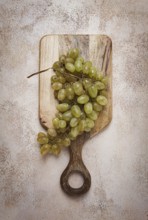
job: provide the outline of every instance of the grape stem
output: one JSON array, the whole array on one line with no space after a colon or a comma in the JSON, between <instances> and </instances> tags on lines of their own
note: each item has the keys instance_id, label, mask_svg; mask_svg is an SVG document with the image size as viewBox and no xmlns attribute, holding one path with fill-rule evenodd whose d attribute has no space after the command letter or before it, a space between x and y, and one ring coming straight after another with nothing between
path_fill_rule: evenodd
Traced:
<instances>
[{"instance_id":1,"label":"grape stem","mask_svg":"<svg viewBox=\"0 0 148 220\"><path fill-rule=\"evenodd\" d=\"M28 76L27 78L31 78L32 76L40 74L49 70L50 69L54 69L50 67L49 68L36 72Z\"/></svg>"}]
</instances>

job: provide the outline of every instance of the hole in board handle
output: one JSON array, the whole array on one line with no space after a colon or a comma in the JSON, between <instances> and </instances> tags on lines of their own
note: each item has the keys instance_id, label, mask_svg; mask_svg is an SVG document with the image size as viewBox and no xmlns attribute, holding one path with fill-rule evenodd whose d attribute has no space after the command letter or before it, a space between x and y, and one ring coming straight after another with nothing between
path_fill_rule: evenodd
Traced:
<instances>
[{"instance_id":1,"label":"hole in board handle","mask_svg":"<svg viewBox=\"0 0 148 220\"><path fill-rule=\"evenodd\" d=\"M84 179L81 173L79 172L75 172L77 171L73 172L69 175L68 182L71 187L75 189L80 188L84 183Z\"/></svg>"}]
</instances>

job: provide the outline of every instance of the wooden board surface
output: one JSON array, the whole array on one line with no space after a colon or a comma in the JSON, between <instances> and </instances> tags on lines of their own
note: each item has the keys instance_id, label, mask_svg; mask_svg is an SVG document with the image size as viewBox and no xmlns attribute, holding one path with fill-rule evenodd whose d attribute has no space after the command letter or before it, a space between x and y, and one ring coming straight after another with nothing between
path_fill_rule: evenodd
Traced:
<instances>
[{"instance_id":1,"label":"wooden board surface","mask_svg":"<svg viewBox=\"0 0 148 220\"><path fill-rule=\"evenodd\" d=\"M108 104L101 113L96 122L94 128L91 133L91 137L95 135L99 132L111 121L112 115L112 84L111 86L112 78L112 43L109 37L102 35L47 35L42 38L40 44L40 70L42 70L52 66L53 63L58 60L60 54L64 54L69 48L78 47L82 52L82 56L87 60L91 60L96 67L104 73L102 74L109 76L108 97ZM57 102L54 97L52 89L50 85L50 77L54 74L52 69L39 75L39 112L40 120L42 125L47 128L52 127L52 119L55 115L56 111L56 104Z\"/></svg>"}]
</instances>

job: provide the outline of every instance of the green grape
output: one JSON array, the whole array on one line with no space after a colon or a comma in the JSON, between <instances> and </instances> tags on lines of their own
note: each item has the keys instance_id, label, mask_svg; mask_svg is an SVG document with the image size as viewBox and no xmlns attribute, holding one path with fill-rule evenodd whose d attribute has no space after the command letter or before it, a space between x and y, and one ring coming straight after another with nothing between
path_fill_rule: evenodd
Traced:
<instances>
[{"instance_id":1,"label":"green grape","mask_svg":"<svg viewBox=\"0 0 148 220\"><path fill-rule=\"evenodd\" d=\"M61 112L65 112L70 108L69 104L65 103L60 103L62 104L58 104L56 108L57 108L57 110Z\"/></svg>"},{"instance_id":2,"label":"green grape","mask_svg":"<svg viewBox=\"0 0 148 220\"><path fill-rule=\"evenodd\" d=\"M84 105L84 110L86 114L90 114L92 112L93 108L92 103L89 102Z\"/></svg>"},{"instance_id":3,"label":"green grape","mask_svg":"<svg viewBox=\"0 0 148 220\"><path fill-rule=\"evenodd\" d=\"M85 127L84 131L86 132L90 132L91 130L91 128L87 127Z\"/></svg>"},{"instance_id":4,"label":"green grape","mask_svg":"<svg viewBox=\"0 0 148 220\"><path fill-rule=\"evenodd\" d=\"M74 99L75 94L73 88L69 86L66 88L66 96L68 100L70 100Z\"/></svg>"},{"instance_id":5,"label":"green grape","mask_svg":"<svg viewBox=\"0 0 148 220\"><path fill-rule=\"evenodd\" d=\"M90 68L89 75L91 78L95 78L97 73L97 71L95 67L91 66Z\"/></svg>"},{"instance_id":6,"label":"green grape","mask_svg":"<svg viewBox=\"0 0 148 220\"><path fill-rule=\"evenodd\" d=\"M103 109L102 105L101 105L96 102L94 102L93 105L93 109L98 112L102 111L102 107Z\"/></svg>"},{"instance_id":7,"label":"green grape","mask_svg":"<svg viewBox=\"0 0 148 220\"><path fill-rule=\"evenodd\" d=\"M80 104L84 104L88 102L89 100L89 96L84 94L85 95L82 95L77 98L77 102Z\"/></svg>"},{"instance_id":8,"label":"green grape","mask_svg":"<svg viewBox=\"0 0 148 220\"><path fill-rule=\"evenodd\" d=\"M75 82L74 84L73 82L73 87L75 94L79 96L83 94L84 92L83 87L81 82Z\"/></svg>"},{"instance_id":9,"label":"green grape","mask_svg":"<svg viewBox=\"0 0 148 220\"><path fill-rule=\"evenodd\" d=\"M65 62L66 56L65 55L61 55L59 58L60 63L64 64Z\"/></svg>"},{"instance_id":10,"label":"green grape","mask_svg":"<svg viewBox=\"0 0 148 220\"><path fill-rule=\"evenodd\" d=\"M57 117L52 120L52 121L54 128L59 129L59 120L60 122L59 117L58 119Z\"/></svg>"},{"instance_id":11,"label":"green grape","mask_svg":"<svg viewBox=\"0 0 148 220\"><path fill-rule=\"evenodd\" d=\"M38 133L38 138L44 137L48 137L47 136L45 133L41 132Z\"/></svg>"},{"instance_id":12,"label":"green grape","mask_svg":"<svg viewBox=\"0 0 148 220\"><path fill-rule=\"evenodd\" d=\"M96 85L93 85L88 88L88 92L91 98L95 98L97 95L98 91Z\"/></svg>"},{"instance_id":13,"label":"green grape","mask_svg":"<svg viewBox=\"0 0 148 220\"><path fill-rule=\"evenodd\" d=\"M70 133L73 138L76 138L78 136L79 132L78 126L72 128L71 129Z\"/></svg>"},{"instance_id":14,"label":"green grape","mask_svg":"<svg viewBox=\"0 0 148 220\"><path fill-rule=\"evenodd\" d=\"M97 96L96 100L98 104L102 105L103 106L107 105L107 101L108 102L106 97L101 95L100 95L98 96Z\"/></svg>"},{"instance_id":15,"label":"green grape","mask_svg":"<svg viewBox=\"0 0 148 220\"><path fill-rule=\"evenodd\" d=\"M79 123L78 127L79 131L79 132L83 132L85 130L86 122L83 118Z\"/></svg>"},{"instance_id":16,"label":"green grape","mask_svg":"<svg viewBox=\"0 0 148 220\"><path fill-rule=\"evenodd\" d=\"M84 74L88 75L90 71L90 66L84 64L83 67L83 74Z\"/></svg>"},{"instance_id":17,"label":"green grape","mask_svg":"<svg viewBox=\"0 0 148 220\"><path fill-rule=\"evenodd\" d=\"M61 150L61 149L57 144L53 144L52 147L52 153L57 156L60 154Z\"/></svg>"},{"instance_id":18,"label":"green grape","mask_svg":"<svg viewBox=\"0 0 148 220\"><path fill-rule=\"evenodd\" d=\"M59 123L59 128L65 128L66 126L66 121L64 120L60 120Z\"/></svg>"},{"instance_id":19,"label":"green grape","mask_svg":"<svg viewBox=\"0 0 148 220\"><path fill-rule=\"evenodd\" d=\"M63 115L63 120L68 121L70 121L72 117L72 115L71 110L64 112Z\"/></svg>"},{"instance_id":20,"label":"green grape","mask_svg":"<svg viewBox=\"0 0 148 220\"><path fill-rule=\"evenodd\" d=\"M83 67L82 63L80 62L82 61L76 60L75 65L75 69L78 73L82 71Z\"/></svg>"},{"instance_id":21,"label":"green grape","mask_svg":"<svg viewBox=\"0 0 148 220\"><path fill-rule=\"evenodd\" d=\"M95 79L101 81L103 78L103 74L104 73L100 72L98 74L97 72Z\"/></svg>"},{"instance_id":22,"label":"green grape","mask_svg":"<svg viewBox=\"0 0 148 220\"><path fill-rule=\"evenodd\" d=\"M84 78L82 82L85 89L86 91L92 84L92 83L91 79L85 78Z\"/></svg>"},{"instance_id":23,"label":"green grape","mask_svg":"<svg viewBox=\"0 0 148 220\"><path fill-rule=\"evenodd\" d=\"M57 62L54 62L53 67L52 65L53 70L58 70L59 67L60 69L60 65L61 66L59 61L55 61Z\"/></svg>"},{"instance_id":24,"label":"green grape","mask_svg":"<svg viewBox=\"0 0 148 220\"><path fill-rule=\"evenodd\" d=\"M97 121L98 116L96 112L96 111L93 110L90 114L87 115L87 117L95 121L96 119Z\"/></svg>"},{"instance_id":25,"label":"green grape","mask_svg":"<svg viewBox=\"0 0 148 220\"><path fill-rule=\"evenodd\" d=\"M70 126L73 127L77 126L79 121L77 118L72 118L70 121Z\"/></svg>"},{"instance_id":26,"label":"green grape","mask_svg":"<svg viewBox=\"0 0 148 220\"><path fill-rule=\"evenodd\" d=\"M73 105L71 109L71 112L74 117L79 118L81 115L81 110L79 106L77 105Z\"/></svg>"},{"instance_id":27,"label":"green grape","mask_svg":"<svg viewBox=\"0 0 148 220\"><path fill-rule=\"evenodd\" d=\"M57 90L56 91L61 89L62 87L62 83L58 82L56 82L52 84L52 85L53 90Z\"/></svg>"},{"instance_id":28,"label":"green grape","mask_svg":"<svg viewBox=\"0 0 148 220\"><path fill-rule=\"evenodd\" d=\"M102 90L106 87L105 86L102 82L98 81L96 81L95 84L98 90Z\"/></svg>"},{"instance_id":29,"label":"green grape","mask_svg":"<svg viewBox=\"0 0 148 220\"><path fill-rule=\"evenodd\" d=\"M61 89L60 91L59 89L58 96L59 97L57 97L59 101L63 101L66 97L66 90L65 89Z\"/></svg>"},{"instance_id":30,"label":"green grape","mask_svg":"<svg viewBox=\"0 0 148 220\"><path fill-rule=\"evenodd\" d=\"M65 137L63 141L64 148L65 147L66 147L70 146L71 142L70 138L69 137Z\"/></svg>"},{"instance_id":31,"label":"green grape","mask_svg":"<svg viewBox=\"0 0 148 220\"><path fill-rule=\"evenodd\" d=\"M49 140L47 136L43 137L38 137L37 140L40 144L47 144Z\"/></svg>"},{"instance_id":32,"label":"green grape","mask_svg":"<svg viewBox=\"0 0 148 220\"><path fill-rule=\"evenodd\" d=\"M56 115L57 118L61 120L62 118L63 120L63 114L61 112L57 112Z\"/></svg>"},{"instance_id":33,"label":"green grape","mask_svg":"<svg viewBox=\"0 0 148 220\"><path fill-rule=\"evenodd\" d=\"M63 76L59 76L58 79L59 82L63 84L67 81L66 80Z\"/></svg>"},{"instance_id":34,"label":"green grape","mask_svg":"<svg viewBox=\"0 0 148 220\"><path fill-rule=\"evenodd\" d=\"M57 132L56 131L54 128L49 128L47 132L50 137L56 137L57 136Z\"/></svg>"},{"instance_id":35,"label":"green grape","mask_svg":"<svg viewBox=\"0 0 148 220\"><path fill-rule=\"evenodd\" d=\"M92 66L92 62L91 61L87 61L83 64L86 65L90 67Z\"/></svg>"},{"instance_id":36,"label":"green grape","mask_svg":"<svg viewBox=\"0 0 148 220\"><path fill-rule=\"evenodd\" d=\"M80 119L85 119L86 118L86 114L82 111L81 112Z\"/></svg>"},{"instance_id":37,"label":"green grape","mask_svg":"<svg viewBox=\"0 0 148 220\"><path fill-rule=\"evenodd\" d=\"M75 66L71 63L66 63L65 67L69 72L73 73L75 70Z\"/></svg>"},{"instance_id":38,"label":"green grape","mask_svg":"<svg viewBox=\"0 0 148 220\"><path fill-rule=\"evenodd\" d=\"M74 49L70 49L68 52L67 56L72 58L75 59L79 56L79 49L77 48L72 48Z\"/></svg>"},{"instance_id":39,"label":"green grape","mask_svg":"<svg viewBox=\"0 0 148 220\"><path fill-rule=\"evenodd\" d=\"M40 151L41 155L43 156L50 152L51 150L51 145L49 144L45 144L41 146Z\"/></svg>"},{"instance_id":40,"label":"green grape","mask_svg":"<svg viewBox=\"0 0 148 220\"><path fill-rule=\"evenodd\" d=\"M80 57L77 57L76 61L81 61L79 62L84 63L84 58L82 56L78 56Z\"/></svg>"},{"instance_id":41,"label":"green grape","mask_svg":"<svg viewBox=\"0 0 148 220\"><path fill-rule=\"evenodd\" d=\"M61 138L57 138L56 141L57 146L61 147L60 148L64 147L63 139Z\"/></svg>"},{"instance_id":42,"label":"green grape","mask_svg":"<svg viewBox=\"0 0 148 220\"><path fill-rule=\"evenodd\" d=\"M65 68L64 67L60 67L59 69L58 67L58 72L61 73L62 76L65 72Z\"/></svg>"},{"instance_id":43,"label":"green grape","mask_svg":"<svg viewBox=\"0 0 148 220\"><path fill-rule=\"evenodd\" d=\"M107 99L108 95L108 94L106 90L102 90L101 92L100 90L100 95L105 96Z\"/></svg>"},{"instance_id":44,"label":"green grape","mask_svg":"<svg viewBox=\"0 0 148 220\"><path fill-rule=\"evenodd\" d=\"M104 85L108 86L107 85L109 80L107 76L106 76L102 78L101 82L105 84Z\"/></svg>"},{"instance_id":45,"label":"green grape","mask_svg":"<svg viewBox=\"0 0 148 220\"><path fill-rule=\"evenodd\" d=\"M52 84L59 81L59 79L56 75L52 75L54 76L51 76L51 82Z\"/></svg>"},{"instance_id":46,"label":"green grape","mask_svg":"<svg viewBox=\"0 0 148 220\"><path fill-rule=\"evenodd\" d=\"M92 119L88 118L86 118L86 127L89 128L93 128L95 125L94 121Z\"/></svg>"},{"instance_id":47,"label":"green grape","mask_svg":"<svg viewBox=\"0 0 148 220\"><path fill-rule=\"evenodd\" d=\"M65 60L65 65L66 63L70 63L74 64L75 61L73 61L75 60L69 57L68 56Z\"/></svg>"}]
</instances>

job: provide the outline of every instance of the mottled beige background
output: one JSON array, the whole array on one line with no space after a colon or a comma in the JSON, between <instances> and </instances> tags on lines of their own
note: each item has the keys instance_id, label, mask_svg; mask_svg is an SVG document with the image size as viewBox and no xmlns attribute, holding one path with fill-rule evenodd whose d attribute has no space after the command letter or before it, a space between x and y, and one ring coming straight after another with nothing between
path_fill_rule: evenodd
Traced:
<instances>
[{"instance_id":1,"label":"mottled beige background","mask_svg":"<svg viewBox=\"0 0 148 220\"><path fill-rule=\"evenodd\" d=\"M0 67L1 71L0 82L1 132L0 163L1 167L0 174L0 220L112 220L148 220L148 141L146 129L148 128L148 85L148 4L147 0L55 0L0 0L1 38L0 42L1 54ZM68 152L62 152L59 159L52 157L43 160L40 155L36 141L36 133L42 129L38 119L38 76L27 80L26 75L38 70L39 54L39 41L42 36L51 33L107 34L112 38L113 44L113 120L109 127L103 132L86 144L83 151L84 160L92 175L92 185L88 194L78 198L71 198L62 193L59 183L60 175L68 162Z\"/></svg>"}]
</instances>

